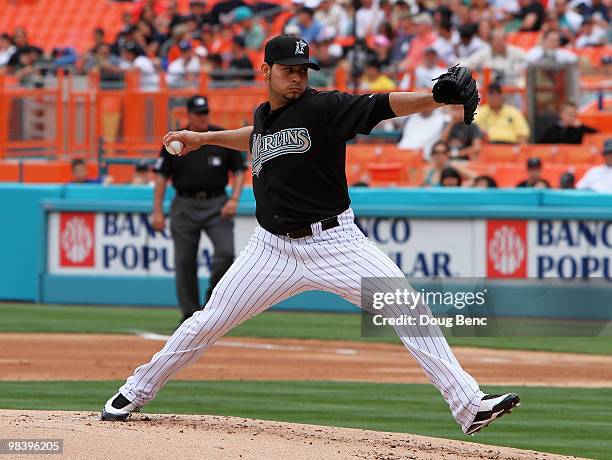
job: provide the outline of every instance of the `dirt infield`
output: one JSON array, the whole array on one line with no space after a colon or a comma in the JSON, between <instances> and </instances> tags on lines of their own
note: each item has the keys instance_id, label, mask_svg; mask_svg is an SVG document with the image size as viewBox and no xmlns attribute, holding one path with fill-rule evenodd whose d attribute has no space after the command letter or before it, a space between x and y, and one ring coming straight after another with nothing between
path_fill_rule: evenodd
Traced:
<instances>
[{"instance_id":1,"label":"dirt infield","mask_svg":"<svg viewBox=\"0 0 612 460\"><path fill-rule=\"evenodd\" d=\"M426 377L420 368L401 345L329 341L281 339L226 338L219 342L198 361L176 375L175 379L194 380L321 380L408 383L427 383ZM153 336L148 339L136 336L119 335L67 334L12 334L0 334L0 380L123 380L139 365L147 361L163 344L164 338ZM465 369L477 377L481 384L504 384L551 386L612 387L612 357L608 356L466 348L456 347L454 351Z\"/></svg>"},{"instance_id":2,"label":"dirt infield","mask_svg":"<svg viewBox=\"0 0 612 460\"><path fill-rule=\"evenodd\" d=\"M167 415L135 415L133 421L122 423L100 422L98 413L9 410L0 410L0 432L5 439L27 438L64 440L64 458L106 459L136 457L144 459L172 458L191 459L271 459L289 458L312 459L436 459L512 459L549 460L569 457L502 447L405 434L276 422L231 417ZM30 459L33 455L11 456L10 458ZM55 455L44 458L59 458Z\"/></svg>"}]
</instances>

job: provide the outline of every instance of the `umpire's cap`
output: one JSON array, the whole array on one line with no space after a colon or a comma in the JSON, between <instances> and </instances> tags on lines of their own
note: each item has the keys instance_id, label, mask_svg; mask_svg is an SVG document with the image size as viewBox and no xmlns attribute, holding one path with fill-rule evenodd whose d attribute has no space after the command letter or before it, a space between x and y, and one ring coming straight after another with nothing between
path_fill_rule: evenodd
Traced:
<instances>
[{"instance_id":1,"label":"umpire's cap","mask_svg":"<svg viewBox=\"0 0 612 460\"><path fill-rule=\"evenodd\" d=\"M309 59L309 47L308 43L299 37L287 36L277 36L268 41L265 46L265 54L264 61L270 65L277 63L283 65L303 65L316 70L320 70L319 66Z\"/></svg>"},{"instance_id":2,"label":"umpire's cap","mask_svg":"<svg viewBox=\"0 0 612 460\"><path fill-rule=\"evenodd\" d=\"M204 114L208 114L209 110L208 101L206 97L199 95L195 95L188 99L186 106L189 113Z\"/></svg>"}]
</instances>

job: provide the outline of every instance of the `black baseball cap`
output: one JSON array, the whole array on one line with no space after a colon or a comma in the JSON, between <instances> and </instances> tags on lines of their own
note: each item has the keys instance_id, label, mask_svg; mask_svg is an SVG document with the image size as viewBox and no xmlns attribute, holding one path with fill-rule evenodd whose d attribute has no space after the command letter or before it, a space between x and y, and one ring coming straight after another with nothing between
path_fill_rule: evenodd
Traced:
<instances>
[{"instance_id":1,"label":"black baseball cap","mask_svg":"<svg viewBox=\"0 0 612 460\"><path fill-rule=\"evenodd\" d=\"M534 158L529 158L527 162L527 169L539 169L542 167L542 163L540 159L536 157L532 157Z\"/></svg>"},{"instance_id":2,"label":"black baseball cap","mask_svg":"<svg viewBox=\"0 0 612 460\"><path fill-rule=\"evenodd\" d=\"M188 99L186 106L189 113L208 114L209 112L208 100L205 96L197 95Z\"/></svg>"},{"instance_id":3,"label":"black baseball cap","mask_svg":"<svg viewBox=\"0 0 612 460\"><path fill-rule=\"evenodd\" d=\"M264 60L267 64L271 65L275 63L283 65L304 65L315 70L320 70L319 66L309 59L309 47L308 43L299 37L287 36L278 36L269 40L265 46L265 55Z\"/></svg>"}]
</instances>

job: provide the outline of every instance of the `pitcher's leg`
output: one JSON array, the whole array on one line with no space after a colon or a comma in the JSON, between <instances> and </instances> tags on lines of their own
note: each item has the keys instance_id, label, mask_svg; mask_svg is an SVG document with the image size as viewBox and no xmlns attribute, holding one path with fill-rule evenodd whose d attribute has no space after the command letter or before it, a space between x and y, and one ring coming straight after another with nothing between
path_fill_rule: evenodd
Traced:
<instances>
[{"instance_id":1,"label":"pitcher's leg","mask_svg":"<svg viewBox=\"0 0 612 460\"><path fill-rule=\"evenodd\" d=\"M380 278L384 288L391 292L398 288L411 289L401 270L367 238L359 233L344 230L331 229L339 234L332 242L313 245L308 250L309 256L306 264L309 269L305 274L310 283L316 281L320 287L337 293L347 300L361 307L361 282L364 277ZM460 366L438 326L417 326L398 326L394 328L403 343L423 369L431 383L439 390L449 405L453 416L464 429L470 426L478 410L480 400L484 396L475 380ZM383 309L380 313L399 317L403 315L431 315L428 306L421 304L413 310L404 306L392 305Z\"/></svg>"},{"instance_id":2,"label":"pitcher's leg","mask_svg":"<svg viewBox=\"0 0 612 460\"><path fill-rule=\"evenodd\" d=\"M137 406L141 406L152 399L172 375L200 356L204 350L213 344L230 330L249 318L263 311L272 305L291 296L301 290L301 269L289 248L284 248L285 243L266 232L260 231L261 238L252 237L250 242L214 289L210 300L205 309L197 312L177 329L161 351L155 354L150 362L137 368L134 373L120 389L120 393Z\"/></svg>"}]
</instances>

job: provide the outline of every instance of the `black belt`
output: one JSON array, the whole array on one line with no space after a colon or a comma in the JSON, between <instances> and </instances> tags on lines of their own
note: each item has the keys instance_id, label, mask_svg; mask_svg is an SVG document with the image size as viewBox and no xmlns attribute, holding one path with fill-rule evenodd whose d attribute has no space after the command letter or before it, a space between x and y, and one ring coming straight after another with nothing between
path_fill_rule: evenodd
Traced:
<instances>
[{"instance_id":1,"label":"black belt","mask_svg":"<svg viewBox=\"0 0 612 460\"><path fill-rule=\"evenodd\" d=\"M210 199L215 197L224 195L226 194L225 190L213 190L191 191L185 191L177 190L176 194L181 197L193 198L194 199L203 200Z\"/></svg>"},{"instance_id":2,"label":"black belt","mask_svg":"<svg viewBox=\"0 0 612 460\"><path fill-rule=\"evenodd\" d=\"M313 235L312 228L313 227L309 226L304 228L290 232L285 235L293 239L307 237ZM329 218L320 221L322 230L327 230L336 227L340 225L337 216Z\"/></svg>"}]
</instances>

